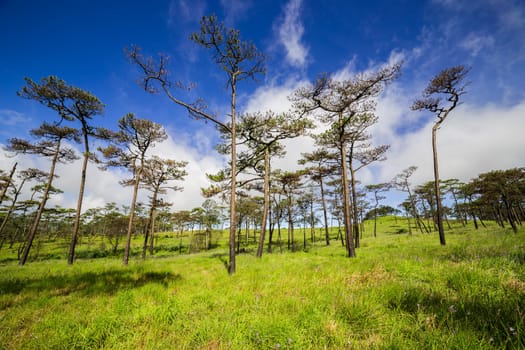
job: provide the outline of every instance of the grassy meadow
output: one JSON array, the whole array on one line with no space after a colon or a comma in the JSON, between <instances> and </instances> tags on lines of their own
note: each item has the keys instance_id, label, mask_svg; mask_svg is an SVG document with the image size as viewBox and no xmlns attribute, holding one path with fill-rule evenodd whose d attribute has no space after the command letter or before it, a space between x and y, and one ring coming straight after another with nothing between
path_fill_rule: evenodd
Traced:
<instances>
[{"instance_id":1,"label":"grassy meadow","mask_svg":"<svg viewBox=\"0 0 525 350\"><path fill-rule=\"evenodd\" d=\"M0 253L0 349L361 349L525 349L525 228L517 233L493 226L476 230L459 226L447 231L447 247L440 246L437 234L398 234L406 223L400 219L380 218L377 238L372 237L372 225L368 223L356 258L348 259L340 242L333 240L329 247L320 242L303 252L301 239L296 245L302 249L294 253L274 247L274 253L256 259L250 245L238 257L236 275L229 276L226 269L227 249L224 234L218 247L206 252L188 255L177 251L178 240L169 234L160 233L157 254L144 260L139 257L140 236L133 243L137 249L127 267L122 266L121 254L92 258L97 254L104 255L100 241L83 242L79 248L79 258L73 266L68 266L65 257L68 242L42 242L37 257L22 267L17 266L15 253L4 248ZM302 238L302 230L297 230L296 238Z\"/></svg>"}]
</instances>

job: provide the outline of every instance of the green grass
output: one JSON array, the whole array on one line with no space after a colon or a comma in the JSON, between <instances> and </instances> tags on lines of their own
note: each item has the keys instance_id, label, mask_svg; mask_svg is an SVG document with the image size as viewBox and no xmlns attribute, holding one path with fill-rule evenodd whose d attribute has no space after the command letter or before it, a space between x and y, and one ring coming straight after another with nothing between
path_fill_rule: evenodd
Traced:
<instances>
[{"instance_id":1,"label":"green grass","mask_svg":"<svg viewBox=\"0 0 525 350\"><path fill-rule=\"evenodd\" d=\"M206 253L184 255L168 250L142 261L136 256L123 268L120 256L78 260L72 267L63 259L44 258L49 251L61 256L60 249L42 247L41 259L19 268L14 260L4 259L0 269L0 349L7 349L382 349L525 349L525 229L516 234L494 227L476 231L459 227L447 232L447 247L439 246L437 235L395 234L405 222L382 218L377 238L370 237L373 229L368 225L356 258L348 259L340 242L333 241L329 248L319 244L307 251L266 254L259 260L248 254L238 255L237 274L228 277L224 264L226 250L221 247Z\"/></svg>"}]
</instances>

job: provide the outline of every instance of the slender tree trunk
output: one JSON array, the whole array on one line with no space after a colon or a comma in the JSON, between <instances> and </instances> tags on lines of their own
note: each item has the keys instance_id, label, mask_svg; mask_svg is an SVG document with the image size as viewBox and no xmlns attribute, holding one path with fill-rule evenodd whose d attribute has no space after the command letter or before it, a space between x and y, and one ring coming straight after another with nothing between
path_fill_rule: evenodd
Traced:
<instances>
[{"instance_id":1,"label":"slender tree trunk","mask_svg":"<svg viewBox=\"0 0 525 350\"><path fill-rule=\"evenodd\" d=\"M14 210L19 194L20 194L26 179L23 179L21 183L15 192L14 197L10 206L7 213L6 213L1 225L0 226L0 236L3 232L3 231L7 225L7 223L10 217ZM3 239L0 245L0 249L2 248L4 240Z\"/></svg>"},{"instance_id":2,"label":"slender tree trunk","mask_svg":"<svg viewBox=\"0 0 525 350\"><path fill-rule=\"evenodd\" d=\"M446 243L442 217L443 213L441 201L440 188L440 183L438 165L437 147L436 136L437 130L440 124L439 122L434 125L432 132L432 146L433 150L434 170L434 184L436 203L436 213L437 223L440 241L440 245L446 245Z\"/></svg>"},{"instance_id":3,"label":"slender tree trunk","mask_svg":"<svg viewBox=\"0 0 525 350\"><path fill-rule=\"evenodd\" d=\"M349 168L351 177L350 179L351 181L352 210L353 221L353 233L355 241L355 248L359 248L360 244L359 231L359 223L357 203L357 196L355 176L355 172L352 164L350 160Z\"/></svg>"},{"instance_id":4,"label":"slender tree trunk","mask_svg":"<svg viewBox=\"0 0 525 350\"><path fill-rule=\"evenodd\" d=\"M518 230L512 214L511 207L506 197L503 197L503 202L505 206L505 210L506 212L508 221L514 233L517 233Z\"/></svg>"},{"instance_id":5,"label":"slender tree trunk","mask_svg":"<svg viewBox=\"0 0 525 350\"><path fill-rule=\"evenodd\" d=\"M477 219L474 213L470 214L472 215L474 225L476 230L480 228L479 227L478 224Z\"/></svg>"},{"instance_id":6,"label":"slender tree trunk","mask_svg":"<svg viewBox=\"0 0 525 350\"><path fill-rule=\"evenodd\" d=\"M87 168L89 156L89 148L87 126L83 124L83 129L82 127L84 142L84 154L82 167L79 193L77 203L76 213L74 223L72 236L68 258L68 263L69 265L73 264L74 260L76 243L77 243L81 212L85 185Z\"/></svg>"},{"instance_id":7,"label":"slender tree trunk","mask_svg":"<svg viewBox=\"0 0 525 350\"><path fill-rule=\"evenodd\" d=\"M236 205L236 113L236 81L237 75L235 72L232 76L231 87L231 141L231 172L230 205L230 223L229 246L229 262L228 271L230 275L234 274L236 271L235 240L236 227L235 223Z\"/></svg>"},{"instance_id":8,"label":"slender tree trunk","mask_svg":"<svg viewBox=\"0 0 525 350\"><path fill-rule=\"evenodd\" d=\"M306 250L306 222L307 221L303 220L303 250Z\"/></svg>"},{"instance_id":9,"label":"slender tree trunk","mask_svg":"<svg viewBox=\"0 0 525 350\"><path fill-rule=\"evenodd\" d=\"M127 266L128 265L130 250L133 223L135 210L138 191L139 184L142 171L142 166L143 162L141 160L141 164L139 168L136 172L134 185L133 190L133 195L130 210L130 215L128 225L126 243L125 247L123 260L123 264Z\"/></svg>"},{"instance_id":10,"label":"slender tree trunk","mask_svg":"<svg viewBox=\"0 0 525 350\"><path fill-rule=\"evenodd\" d=\"M259 243L257 252L256 257L261 258L263 253L264 243L266 230L266 226L268 214L270 197L269 194L269 177L270 167L269 152L269 148L267 147L265 148L264 163L264 167L265 171L264 176L264 193L263 208L261 226L261 231Z\"/></svg>"},{"instance_id":11,"label":"slender tree trunk","mask_svg":"<svg viewBox=\"0 0 525 350\"><path fill-rule=\"evenodd\" d=\"M355 250L352 229L349 192L348 175L347 165L346 158L346 146L343 142L340 146L341 166L342 172L343 206L345 237L347 253L348 257L355 257Z\"/></svg>"},{"instance_id":12,"label":"slender tree trunk","mask_svg":"<svg viewBox=\"0 0 525 350\"><path fill-rule=\"evenodd\" d=\"M377 203L374 209L374 236L376 239L377 235L376 236L377 229Z\"/></svg>"},{"instance_id":13,"label":"slender tree trunk","mask_svg":"<svg viewBox=\"0 0 525 350\"><path fill-rule=\"evenodd\" d=\"M268 210L269 226L269 235L268 248L268 252L271 253L272 251L272 242L275 224L275 223L272 218L272 207L270 202L269 204Z\"/></svg>"},{"instance_id":14,"label":"slender tree trunk","mask_svg":"<svg viewBox=\"0 0 525 350\"><path fill-rule=\"evenodd\" d=\"M455 209L457 217L460 221L463 227L467 226L466 225L466 222L464 221L464 217L462 212L461 212L456 194L453 189L451 192L455 205Z\"/></svg>"},{"instance_id":15,"label":"slender tree trunk","mask_svg":"<svg viewBox=\"0 0 525 350\"><path fill-rule=\"evenodd\" d=\"M32 245L37 232L39 223L49 195L49 192L51 188L55 170L56 165L61 144L61 140L58 140L54 155L53 156L51 164L51 168L49 174L47 183L44 192L31 228L29 233L27 242L25 246L21 257L19 261L19 265L25 265Z\"/></svg>"},{"instance_id":16,"label":"slender tree trunk","mask_svg":"<svg viewBox=\"0 0 525 350\"><path fill-rule=\"evenodd\" d=\"M150 244L150 255L153 255L153 238L155 223L154 224L155 218L156 204L157 200L158 190L159 189L155 188L152 196L151 205L148 221L149 227L146 231L145 236L142 253L142 259L145 259L146 255L146 251L148 250L148 241Z\"/></svg>"},{"instance_id":17,"label":"slender tree trunk","mask_svg":"<svg viewBox=\"0 0 525 350\"><path fill-rule=\"evenodd\" d=\"M478 210L478 218L481 224L485 229L486 227L486 226L482 218L481 212L482 211Z\"/></svg>"},{"instance_id":18,"label":"slender tree trunk","mask_svg":"<svg viewBox=\"0 0 525 350\"><path fill-rule=\"evenodd\" d=\"M325 196L324 187L323 181L321 176L319 183L320 183L321 198L323 211L324 223L325 233L326 245L330 245L330 241L328 223L327 212Z\"/></svg>"},{"instance_id":19,"label":"slender tree trunk","mask_svg":"<svg viewBox=\"0 0 525 350\"><path fill-rule=\"evenodd\" d=\"M423 226L428 234L429 232L428 230L422 221L418 213L417 207L415 203L414 199L411 193L409 186L407 186L408 193L409 195L409 199L412 209L417 228L419 229L421 233L425 233L423 231Z\"/></svg>"},{"instance_id":20,"label":"slender tree trunk","mask_svg":"<svg viewBox=\"0 0 525 350\"><path fill-rule=\"evenodd\" d=\"M445 214L444 213L444 218L447 224L448 229L451 229L452 228L447 215Z\"/></svg>"},{"instance_id":21,"label":"slender tree trunk","mask_svg":"<svg viewBox=\"0 0 525 350\"><path fill-rule=\"evenodd\" d=\"M236 247L236 254L239 254L240 252L240 246L242 239L242 218L240 218L238 224L237 223L238 230L237 234Z\"/></svg>"},{"instance_id":22,"label":"slender tree trunk","mask_svg":"<svg viewBox=\"0 0 525 350\"><path fill-rule=\"evenodd\" d=\"M517 210L515 206L511 207L512 213L514 218L516 222L519 226L522 226L522 220Z\"/></svg>"},{"instance_id":23,"label":"slender tree trunk","mask_svg":"<svg viewBox=\"0 0 525 350\"><path fill-rule=\"evenodd\" d=\"M146 257L146 253L148 244L149 234L150 231L148 230L146 230L144 240L142 254L142 259L144 260ZM150 220L149 218L148 222L151 223L151 213L150 215Z\"/></svg>"},{"instance_id":24,"label":"slender tree trunk","mask_svg":"<svg viewBox=\"0 0 525 350\"><path fill-rule=\"evenodd\" d=\"M292 215L292 204L291 193L288 199L288 206L287 210L288 214L288 248L290 251L290 247L293 252L295 252L295 246L294 231L294 227Z\"/></svg>"},{"instance_id":25,"label":"slender tree trunk","mask_svg":"<svg viewBox=\"0 0 525 350\"><path fill-rule=\"evenodd\" d=\"M0 204L2 203L5 196L5 194L6 194L15 172L16 170L17 164L16 161L12 168L9 176L4 188L3 188L1 193L0 194Z\"/></svg>"},{"instance_id":26,"label":"slender tree trunk","mask_svg":"<svg viewBox=\"0 0 525 350\"><path fill-rule=\"evenodd\" d=\"M311 233L312 245L316 246L315 245L315 221L313 205L313 195L312 197L309 204L310 204L310 229Z\"/></svg>"},{"instance_id":27,"label":"slender tree trunk","mask_svg":"<svg viewBox=\"0 0 525 350\"><path fill-rule=\"evenodd\" d=\"M521 222L525 221L525 211L523 207L523 206L518 203L518 215L519 215L521 220L520 220Z\"/></svg>"},{"instance_id":28,"label":"slender tree trunk","mask_svg":"<svg viewBox=\"0 0 525 350\"><path fill-rule=\"evenodd\" d=\"M247 245L249 241L249 234L250 230L249 223L249 217L246 217L245 226L245 236L244 241L246 246Z\"/></svg>"},{"instance_id":29,"label":"slender tree trunk","mask_svg":"<svg viewBox=\"0 0 525 350\"><path fill-rule=\"evenodd\" d=\"M278 239L280 252L281 254L283 250L282 245L282 239L281 230L280 217L277 221L278 233Z\"/></svg>"}]
</instances>

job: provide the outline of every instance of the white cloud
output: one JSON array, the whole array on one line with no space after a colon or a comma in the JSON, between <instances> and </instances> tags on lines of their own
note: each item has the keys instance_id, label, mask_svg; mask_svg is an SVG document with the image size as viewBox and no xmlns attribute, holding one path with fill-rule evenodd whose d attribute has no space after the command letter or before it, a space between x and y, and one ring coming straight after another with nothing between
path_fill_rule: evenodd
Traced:
<instances>
[{"instance_id":1,"label":"white cloud","mask_svg":"<svg viewBox=\"0 0 525 350\"><path fill-rule=\"evenodd\" d=\"M181 135L172 132L171 135L177 135L177 140L171 137L164 142L156 146L152 153L164 158L179 160L189 162L186 168L187 174L185 181L177 182L176 185L184 187L183 192L175 192L171 191L166 195L167 201L173 203L173 210L189 209L200 206L204 200L201 194L201 187L208 187L210 183L206 176L206 173L216 173L220 168L224 166L224 159L219 156L216 152L207 154L211 150L208 146L211 142L205 133L198 131L193 135Z\"/></svg>"},{"instance_id":2,"label":"white cloud","mask_svg":"<svg viewBox=\"0 0 525 350\"><path fill-rule=\"evenodd\" d=\"M288 98L298 86L307 82L304 81L298 81L290 80L281 85L267 85L258 87L254 93L249 98L246 104L246 112L252 113L258 111L264 112L265 111L271 110L278 113L280 112L284 112L290 109L291 103Z\"/></svg>"},{"instance_id":3,"label":"white cloud","mask_svg":"<svg viewBox=\"0 0 525 350\"><path fill-rule=\"evenodd\" d=\"M304 27L301 22L300 19L302 0L290 0L284 9L284 18L278 29L278 33L280 42L284 47L286 51L286 61L293 66L301 67L305 66L307 59L309 49L301 42L302 37L304 33Z\"/></svg>"},{"instance_id":4,"label":"white cloud","mask_svg":"<svg viewBox=\"0 0 525 350\"><path fill-rule=\"evenodd\" d=\"M346 63L344 67L332 74L333 79L340 81L350 79L356 76L361 74L365 76L376 72L382 68L394 65L405 61L413 55L417 55L417 50L414 50L408 54L404 51L392 50L386 62L369 61L366 69L361 71L357 70L357 64L358 58L356 54Z\"/></svg>"},{"instance_id":5,"label":"white cloud","mask_svg":"<svg viewBox=\"0 0 525 350\"><path fill-rule=\"evenodd\" d=\"M156 154L163 158L188 161L187 170L188 174L185 181L176 182L175 185L185 187L182 192L169 192L165 197L167 201L173 203L172 210L190 209L201 205L204 200L200 193L200 188L210 186L205 174L216 172L222 165L222 159L215 155L207 155L191 144L192 140L187 134L175 141L171 136L164 142L151 149L151 154ZM83 211L89 208L102 206L109 202L115 202L120 205L130 205L132 193L131 187L122 187L118 181L131 177L129 173L122 169L113 168L106 171L101 171L93 164L89 164L87 173L85 194L83 202ZM81 159L71 163L58 165L56 171L58 178L54 180L54 186L65 192L60 195L56 195L50 198L48 206L58 205L68 208L75 208L80 184ZM7 158L5 152L0 152L0 163L5 171L7 165L11 167L14 162L18 162L18 170L34 167L47 171L49 170L49 161L38 157L21 155L14 158ZM149 193L142 189L137 200L147 204ZM203 133L198 141L206 147L210 142ZM26 188L26 199L29 194Z\"/></svg>"},{"instance_id":6,"label":"white cloud","mask_svg":"<svg viewBox=\"0 0 525 350\"><path fill-rule=\"evenodd\" d=\"M525 140L520 136L525 127L525 121L522 117L525 112L525 100L513 107L504 107L493 105L478 106L464 105L453 111L443 124L437 135L439 166L441 179L456 178L467 182L481 173L496 169L507 169L525 164L525 157L521 151L525 148ZM379 110L387 115L381 115L379 123L374 133L376 139L393 145L388 153L388 160L380 165L376 178L377 182L389 181L404 169L412 165L418 166L418 170L413 176L412 182L416 185L433 179L433 168L431 138L431 128L434 122L432 115L426 114L426 121L420 128L404 133L396 133L394 130L404 124L413 123L416 119L413 112L407 112L403 102L403 97L399 98L400 103L396 103L395 93L379 101ZM402 89L397 92L403 94Z\"/></svg>"},{"instance_id":7,"label":"white cloud","mask_svg":"<svg viewBox=\"0 0 525 350\"><path fill-rule=\"evenodd\" d=\"M491 48L494 44L494 38L490 35L478 35L471 32L464 40L460 42L459 46L470 52L471 56L476 56L485 48Z\"/></svg>"}]
</instances>

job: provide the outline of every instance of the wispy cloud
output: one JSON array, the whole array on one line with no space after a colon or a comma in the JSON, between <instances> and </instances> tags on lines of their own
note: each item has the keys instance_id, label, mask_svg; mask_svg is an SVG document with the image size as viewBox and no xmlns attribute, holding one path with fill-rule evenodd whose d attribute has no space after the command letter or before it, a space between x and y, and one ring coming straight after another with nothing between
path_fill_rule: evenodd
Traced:
<instances>
[{"instance_id":1,"label":"wispy cloud","mask_svg":"<svg viewBox=\"0 0 525 350\"><path fill-rule=\"evenodd\" d=\"M302 41L302 37L304 33L304 27L300 19L302 0L290 0L284 8L284 17L278 29L279 40L286 50L286 61L293 66L302 67L307 63L307 58L309 49Z\"/></svg>"},{"instance_id":2,"label":"wispy cloud","mask_svg":"<svg viewBox=\"0 0 525 350\"><path fill-rule=\"evenodd\" d=\"M4 109L0 111L0 136L3 136L7 138L14 137L21 133L25 133L31 126L32 119L26 115L14 110Z\"/></svg>"},{"instance_id":3,"label":"wispy cloud","mask_svg":"<svg viewBox=\"0 0 525 350\"><path fill-rule=\"evenodd\" d=\"M167 24L169 27L174 26L181 22L183 23L198 22L204 13L206 8L206 3L202 0L194 0L190 1L186 0L170 0L168 7L168 11Z\"/></svg>"},{"instance_id":4,"label":"wispy cloud","mask_svg":"<svg viewBox=\"0 0 525 350\"><path fill-rule=\"evenodd\" d=\"M473 56L477 56L483 49L487 48L491 48L494 44L494 38L490 35L479 35L474 33L470 33L459 45L468 51Z\"/></svg>"},{"instance_id":5,"label":"wispy cloud","mask_svg":"<svg viewBox=\"0 0 525 350\"><path fill-rule=\"evenodd\" d=\"M221 0L221 4L223 8L225 15L224 20L226 24L231 26L238 20L242 17L246 15L247 11L251 8L253 4L252 1L244 0Z\"/></svg>"},{"instance_id":6,"label":"wispy cloud","mask_svg":"<svg viewBox=\"0 0 525 350\"><path fill-rule=\"evenodd\" d=\"M28 117L22 113L12 110L8 110L4 109L5 110L0 110L0 124L6 126L24 125L32 119Z\"/></svg>"}]
</instances>

